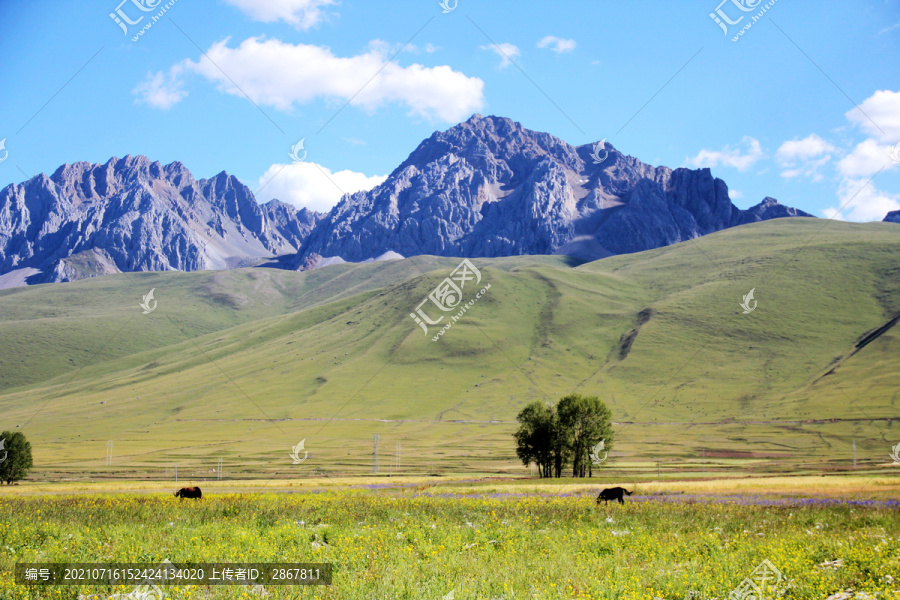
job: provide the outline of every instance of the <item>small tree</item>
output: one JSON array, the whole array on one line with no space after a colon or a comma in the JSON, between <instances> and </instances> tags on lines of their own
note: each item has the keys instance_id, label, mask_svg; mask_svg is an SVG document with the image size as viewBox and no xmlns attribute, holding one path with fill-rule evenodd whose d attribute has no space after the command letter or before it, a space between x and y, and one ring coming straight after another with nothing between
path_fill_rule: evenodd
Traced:
<instances>
[{"instance_id":1,"label":"small tree","mask_svg":"<svg viewBox=\"0 0 900 600\"><path fill-rule=\"evenodd\" d=\"M19 432L3 431L0 435L0 473L0 482L5 481L8 485L27 476L28 472L33 466L31 447L23 433Z\"/></svg>"},{"instance_id":2,"label":"small tree","mask_svg":"<svg viewBox=\"0 0 900 600\"><path fill-rule=\"evenodd\" d=\"M613 431L610 410L597 396L584 397L578 394L570 394L560 400L557 406L559 425L566 448L572 460L573 470L573 477L583 477L587 474L592 474L593 465L590 458L590 449L603 439L607 453L611 449L613 441Z\"/></svg>"},{"instance_id":3,"label":"small tree","mask_svg":"<svg viewBox=\"0 0 900 600\"><path fill-rule=\"evenodd\" d=\"M516 454L526 466L532 462L536 463L541 477L553 477L554 466L559 462L555 450L558 446L558 423L553 407L539 401L535 401L523 408L517 416L517 420L520 424L519 428L513 435L516 441Z\"/></svg>"},{"instance_id":4,"label":"small tree","mask_svg":"<svg viewBox=\"0 0 900 600\"><path fill-rule=\"evenodd\" d=\"M524 407L517 417L520 427L514 434L517 455L526 466L534 461L538 466L541 477L561 477L563 470L571 459L574 477L592 476L593 464L590 457L591 449L603 440L605 451L611 449L613 442L613 431L611 419L611 412L599 398L594 396L587 397L576 394L570 394L560 400L556 406L536 401Z\"/></svg>"}]
</instances>

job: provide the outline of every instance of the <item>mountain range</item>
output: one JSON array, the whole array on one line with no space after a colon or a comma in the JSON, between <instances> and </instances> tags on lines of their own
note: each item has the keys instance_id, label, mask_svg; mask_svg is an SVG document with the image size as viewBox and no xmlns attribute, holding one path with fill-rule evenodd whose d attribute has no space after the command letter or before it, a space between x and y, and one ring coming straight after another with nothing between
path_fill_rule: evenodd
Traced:
<instances>
[{"instance_id":1,"label":"mountain range","mask_svg":"<svg viewBox=\"0 0 900 600\"><path fill-rule=\"evenodd\" d=\"M487 257L560 253L581 261L661 247L739 225L781 217L812 216L767 197L751 209L741 210L730 201L727 185L706 169L654 167L621 153L606 142L575 147L551 135L529 130L508 118L474 115L468 120L423 141L378 187L346 196L326 215L274 200L259 205L248 187L226 172L199 181L178 161L164 166L143 156L112 158L104 164L75 163L0 190L0 287L73 280L123 271L218 270L249 266L265 266L301 270L347 261L356 262L420 255Z\"/></svg>"},{"instance_id":2,"label":"mountain range","mask_svg":"<svg viewBox=\"0 0 900 600\"><path fill-rule=\"evenodd\" d=\"M8 186L0 192L0 287L68 280L123 271L212 270L249 266L261 258L296 252L322 215L274 200L259 206L250 190L236 178L223 172L210 179L195 180L183 164L176 162L163 166L142 156L127 156L121 159L113 158L103 165L84 162L61 166L49 178L43 173L21 184Z\"/></svg>"}]
</instances>

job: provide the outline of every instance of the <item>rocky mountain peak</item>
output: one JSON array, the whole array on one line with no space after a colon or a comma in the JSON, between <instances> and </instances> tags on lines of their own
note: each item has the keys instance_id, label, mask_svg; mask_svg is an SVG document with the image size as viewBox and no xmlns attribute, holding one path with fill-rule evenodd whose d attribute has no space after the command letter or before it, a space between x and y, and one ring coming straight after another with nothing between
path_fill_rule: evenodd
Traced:
<instances>
[{"instance_id":1,"label":"rocky mountain peak","mask_svg":"<svg viewBox=\"0 0 900 600\"><path fill-rule=\"evenodd\" d=\"M128 187L153 181L161 181L178 189L191 186L194 182L193 177L182 163L174 162L164 166L158 161L152 161L144 155L128 155L123 158L112 157L105 164L97 164L83 161L60 166L49 179L59 190L63 196L77 205L84 202L95 202L121 192Z\"/></svg>"},{"instance_id":2,"label":"rocky mountain peak","mask_svg":"<svg viewBox=\"0 0 900 600\"><path fill-rule=\"evenodd\" d=\"M7 281L43 282L62 281L119 271L223 269L253 264L264 258L295 252L322 215L305 210L302 214L287 204L268 210L257 204L251 190L235 177L222 172L210 179L196 180L180 161L165 165L141 155L112 158L103 164L84 162L62 165L49 177L41 174L19 185L10 185L0 191L0 288ZM78 265L90 264L89 272L80 272ZM20 273L13 278L7 276L13 271ZM67 260L76 255L82 259Z\"/></svg>"},{"instance_id":3,"label":"rocky mountain peak","mask_svg":"<svg viewBox=\"0 0 900 600\"><path fill-rule=\"evenodd\" d=\"M426 138L377 188L346 197L312 232L295 262L298 267L314 262L311 257L363 261L391 251L404 255L487 256L564 253L590 259L626 252L635 252L685 240L742 223L784 216L808 216L768 198L749 211L741 211L730 202L726 184L707 169L693 170L651 166L619 152L611 144L572 146L550 134L533 131L508 118L475 114L464 122Z\"/></svg>"},{"instance_id":4,"label":"rocky mountain peak","mask_svg":"<svg viewBox=\"0 0 900 600\"><path fill-rule=\"evenodd\" d=\"M443 132L437 132L422 142L393 173L398 174L411 165L419 169L442 158L448 159L451 163L458 159L465 159L468 164L482 166L487 162L498 161L505 163L512 175L533 168L537 161L553 156L574 164L578 155L574 148L551 135L528 130L519 123L505 117L491 116L484 117L477 113L467 120Z\"/></svg>"}]
</instances>

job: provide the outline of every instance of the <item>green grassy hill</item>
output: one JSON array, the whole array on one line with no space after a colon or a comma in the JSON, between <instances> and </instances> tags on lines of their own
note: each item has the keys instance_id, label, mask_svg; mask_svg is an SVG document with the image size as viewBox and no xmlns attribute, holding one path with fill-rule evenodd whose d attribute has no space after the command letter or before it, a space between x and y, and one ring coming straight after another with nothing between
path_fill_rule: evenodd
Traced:
<instances>
[{"instance_id":1,"label":"green grassy hill","mask_svg":"<svg viewBox=\"0 0 900 600\"><path fill-rule=\"evenodd\" d=\"M19 426L33 442L38 476L163 476L166 462L177 462L183 477L204 478L222 456L227 476L293 476L368 472L372 465L372 434L380 435L380 472L389 472L399 442L402 472L528 472L516 462L510 436L517 411L526 403L575 391L604 397L620 425L609 468L624 474L652 468L701 475L723 470L797 472L848 467L855 439L860 465L884 465L900 434L891 430L900 389L900 328L889 326L900 313L900 227L889 223L853 224L806 219L781 219L727 230L678 245L571 267L562 257L520 257L474 260L490 290L435 343L408 316L457 263L456 259L422 257L387 263L340 265L304 273L252 268L225 272L119 274L76 282L0 291L0 409L6 429ZM291 466L290 448L304 438L309 459ZM154 287L158 308L145 316L137 304ZM758 308L745 315L738 303L754 287ZM106 440L115 441L113 466L105 466Z\"/></svg>"}]
</instances>

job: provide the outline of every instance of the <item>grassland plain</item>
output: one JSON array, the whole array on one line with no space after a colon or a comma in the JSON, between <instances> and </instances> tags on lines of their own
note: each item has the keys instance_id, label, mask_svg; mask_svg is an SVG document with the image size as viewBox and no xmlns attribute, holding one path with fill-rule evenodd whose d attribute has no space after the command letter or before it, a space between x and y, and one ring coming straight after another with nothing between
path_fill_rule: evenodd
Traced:
<instances>
[{"instance_id":1,"label":"grassland plain","mask_svg":"<svg viewBox=\"0 0 900 600\"><path fill-rule=\"evenodd\" d=\"M820 600L843 592L845 598L900 599L900 516L895 499L900 485L896 478L829 476L654 483L642 484L625 505L595 506L596 488L574 481L399 479L385 486L385 479L310 480L277 490L265 488L285 482L245 482L244 492L227 491L240 482L213 482L200 502L180 502L148 482L125 483L120 494L98 493L96 484L48 484L42 496L24 496L25 488L6 488L0 500L0 600L102 598L132 589L92 586L36 588L16 584L12 575L15 562L193 562L331 562L335 574L331 587L163 586L168 599L293 599L297 598L454 600L527 599L724 599L764 560L770 561L784 577L771 598Z\"/></svg>"},{"instance_id":2,"label":"grassland plain","mask_svg":"<svg viewBox=\"0 0 900 600\"><path fill-rule=\"evenodd\" d=\"M299 477L363 473L373 469L372 434L381 436L381 473L525 473L510 444L516 412L534 398L552 400L572 391L598 395L610 405L619 431L611 457L612 477L664 471L701 477L728 472L818 472L852 467L854 450L860 468L888 471L900 388L900 338L895 327L861 343L900 313L900 227L890 223L853 224L801 219L781 219L727 230L674 246L572 266L559 256L475 260L491 290L438 342L432 342L408 316L458 260L426 257L368 265L340 265L306 273L260 269L190 273L134 273L0 292L0 406L5 428L22 427L35 449L35 479L169 477L177 463L183 478L208 479L222 457L225 477ZM302 439L310 456L302 465L292 465L287 452ZM136 304L153 287L159 306L146 316ZM759 304L751 314L742 314L739 301L753 287ZM114 441L113 464L105 465L106 441Z\"/></svg>"}]
</instances>

